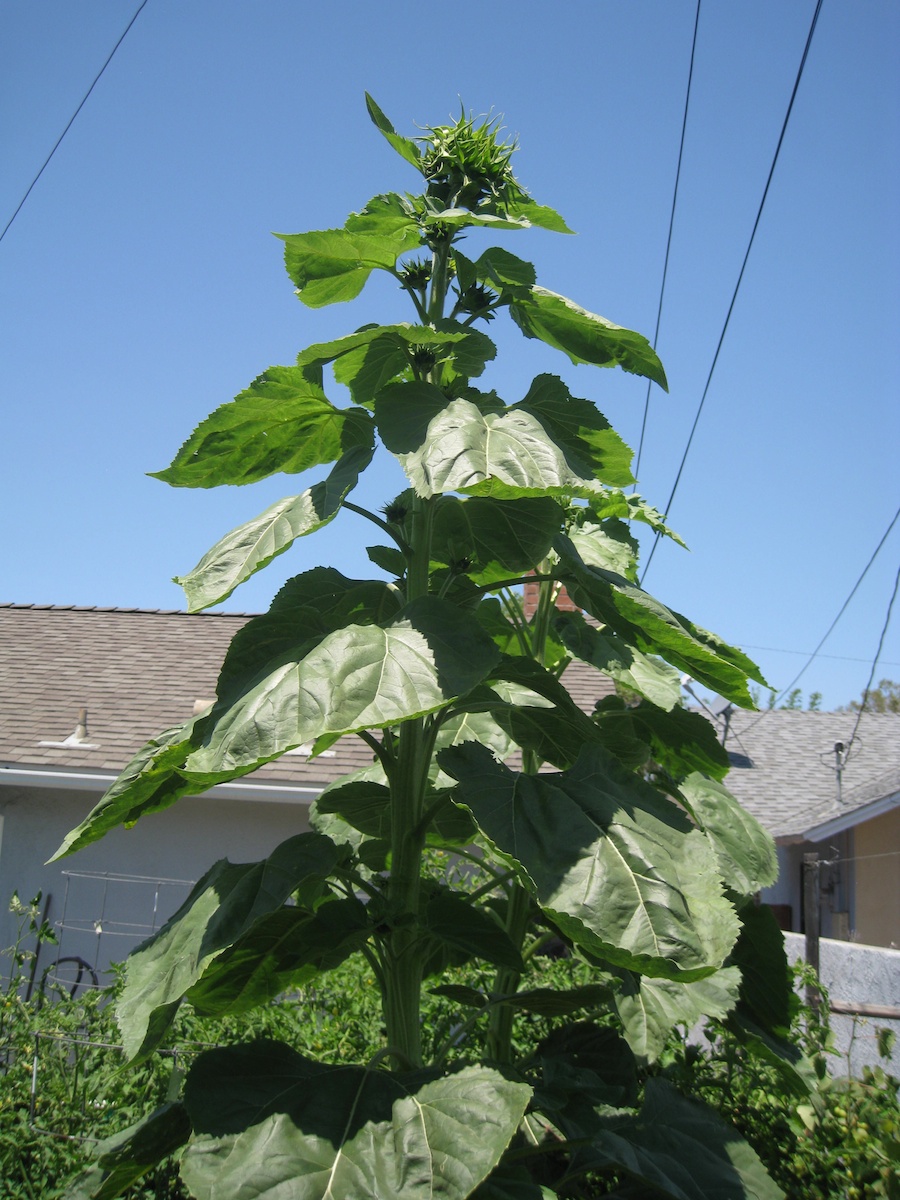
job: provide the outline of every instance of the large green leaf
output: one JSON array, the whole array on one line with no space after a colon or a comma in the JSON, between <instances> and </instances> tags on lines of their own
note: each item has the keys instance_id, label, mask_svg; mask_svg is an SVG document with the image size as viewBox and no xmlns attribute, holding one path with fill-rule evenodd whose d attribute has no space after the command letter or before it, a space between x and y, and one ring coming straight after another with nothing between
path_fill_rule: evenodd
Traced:
<instances>
[{"instance_id":1,"label":"large green leaf","mask_svg":"<svg viewBox=\"0 0 900 1200\"><path fill-rule=\"evenodd\" d=\"M494 563L508 575L529 570L546 556L562 522L562 509L550 497L505 501L474 497L464 500L446 495L437 501L434 512L431 554L434 561L451 565L469 562L471 574L480 575Z\"/></svg>"},{"instance_id":2,"label":"large green leaf","mask_svg":"<svg viewBox=\"0 0 900 1200\"><path fill-rule=\"evenodd\" d=\"M398 458L417 494L427 497L453 491L510 500L528 496L593 497L601 488L587 463L570 462L571 451L555 442L540 419L521 404L507 409L494 398L468 388L466 397L448 401L435 387L411 385L391 385L382 392L375 406L376 422L385 445Z\"/></svg>"},{"instance_id":3,"label":"large green leaf","mask_svg":"<svg viewBox=\"0 0 900 1200\"><path fill-rule=\"evenodd\" d=\"M361 472L371 460L373 450L360 447L342 456L326 479L297 496L288 497L275 503L258 516L233 530L212 547L187 575L175 579L183 588L188 600L188 611L197 612L222 602L243 582L289 548L296 539L317 531L333 519L347 494L355 487Z\"/></svg>"},{"instance_id":4,"label":"large green leaf","mask_svg":"<svg viewBox=\"0 0 900 1200\"><path fill-rule=\"evenodd\" d=\"M229 404L222 405L197 427L165 470L151 474L173 486L209 488L224 484L241 485L260 480L276 472L298 473L315 466L337 461L352 450L372 451L375 430L367 410L356 407L340 409L331 404L318 384L312 382L302 368L294 366L272 366Z\"/></svg>"},{"instance_id":5,"label":"large green leaf","mask_svg":"<svg viewBox=\"0 0 900 1200\"><path fill-rule=\"evenodd\" d=\"M182 1103L172 1102L163 1105L119 1133L98 1143L92 1152L98 1164L88 1168L67 1185L64 1195L66 1200L114 1200L149 1170L181 1148L189 1139L192 1124Z\"/></svg>"},{"instance_id":6,"label":"large green leaf","mask_svg":"<svg viewBox=\"0 0 900 1200\"><path fill-rule=\"evenodd\" d=\"M678 778L698 771L715 779L723 779L730 767L727 753L717 739L715 727L701 714L675 705L668 713L649 703L643 703L630 710L629 715L637 731L648 741L655 761L671 775ZM731 882L727 872L723 871L727 881Z\"/></svg>"},{"instance_id":7,"label":"large green leaf","mask_svg":"<svg viewBox=\"0 0 900 1200\"><path fill-rule=\"evenodd\" d=\"M555 444L563 450L572 469L578 474L615 486L626 486L634 481L630 468L632 452L592 402L572 396L560 378L549 374L541 374L535 378L524 399L512 408L512 412L523 410L536 417Z\"/></svg>"},{"instance_id":8,"label":"large green leaf","mask_svg":"<svg viewBox=\"0 0 900 1200\"><path fill-rule=\"evenodd\" d=\"M274 658L262 677L252 675L243 693L236 688L213 710L204 744L187 759L187 775L246 770L320 737L388 726L409 718L435 711L475 687L494 665L499 652L474 617L435 597L424 597L409 604L388 625L350 625L329 634L299 660L290 650Z\"/></svg>"},{"instance_id":9,"label":"large green leaf","mask_svg":"<svg viewBox=\"0 0 900 1200\"><path fill-rule=\"evenodd\" d=\"M217 684L217 696L224 701L234 693L239 693L258 675L267 674L271 664L282 656L290 655L297 661L322 641L325 636L350 624L363 625L390 621L400 609L400 602L395 591L386 582L349 579L334 568L316 567L288 580L275 596L268 612L249 621L233 637L222 666Z\"/></svg>"},{"instance_id":10,"label":"large green leaf","mask_svg":"<svg viewBox=\"0 0 900 1200\"><path fill-rule=\"evenodd\" d=\"M200 1015L222 1016L240 1014L269 1001L288 989L307 985L320 974L333 969L365 944L371 932L363 905L353 897L325 902L313 913L294 906L280 908L256 922L247 932L206 967L199 980L187 993L187 998Z\"/></svg>"},{"instance_id":11,"label":"large green leaf","mask_svg":"<svg viewBox=\"0 0 900 1200\"><path fill-rule=\"evenodd\" d=\"M197 1132L183 1159L182 1176L196 1200L274 1200L289 1196L313 1200L464 1200L495 1166L519 1125L531 1092L527 1086L511 1082L489 1068L474 1067L440 1078L394 1074L357 1067L328 1067L308 1061L280 1043L264 1042L211 1052L199 1058L187 1081L186 1102Z\"/></svg>"},{"instance_id":12,"label":"large green leaf","mask_svg":"<svg viewBox=\"0 0 900 1200\"><path fill-rule=\"evenodd\" d=\"M730 888L741 895L749 896L774 883L778 876L777 854L773 838L724 786L695 772L680 784L680 794L691 814L709 839L716 853L720 872Z\"/></svg>"},{"instance_id":13,"label":"large green leaf","mask_svg":"<svg viewBox=\"0 0 900 1200\"><path fill-rule=\"evenodd\" d=\"M420 246L420 236L415 217L408 212L399 197L376 197L361 213L350 217L344 228L278 236L285 244L285 267L303 303L314 308L353 299L360 293L373 269L393 270L399 256Z\"/></svg>"},{"instance_id":14,"label":"large green leaf","mask_svg":"<svg viewBox=\"0 0 900 1200\"><path fill-rule=\"evenodd\" d=\"M688 981L707 975L722 964L738 933L737 918L723 895L711 847L678 808L596 746L585 749L572 771L534 776L517 774L495 761L486 749L469 744L443 751L438 758L444 770L459 781L456 800L468 808L496 853L515 870L546 912L566 936L607 961L647 974Z\"/></svg>"},{"instance_id":15,"label":"large green leaf","mask_svg":"<svg viewBox=\"0 0 900 1200\"><path fill-rule=\"evenodd\" d=\"M769 907L746 901L740 908L741 930L730 959L741 970L740 1010L765 1034L785 1035L791 1023L795 1001L791 972L786 956L784 935Z\"/></svg>"},{"instance_id":16,"label":"large green leaf","mask_svg":"<svg viewBox=\"0 0 900 1200\"><path fill-rule=\"evenodd\" d=\"M122 825L132 826L141 816L167 808L183 796L206 790L210 783L199 775L188 781L177 773L192 749L200 743L200 733L207 718L200 716L167 730L149 741L127 765L84 821L68 834L49 862L53 862L86 846L99 839L112 829Z\"/></svg>"},{"instance_id":17,"label":"large green leaf","mask_svg":"<svg viewBox=\"0 0 900 1200\"><path fill-rule=\"evenodd\" d=\"M643 653L657 654L737 704L752 708L754 704L745 683L748 677L766 684L755 664L740 651L698 627L619 574L585 564L569 538L560 535L553 543L560 558L562 577L574 602Z\"/></svg>"},{"instance_id":18,"label":"large green leaf","mask_svg":"<svg viewBox=\"0 0 900 1200\"><path fill-rule=\"evenodd\" d=\"M537 286L526 289L517 288L510 294L510 313L526 337L539 339L551 346L564 351L574 363L588 363L600 366L621 366L625 371L647 377L667 390L667 381L661 362L646 338L636 332L619 327L606 319L582 308L567 298Z\"/></svg>"},{"instance_id":19,"label":"large green leaf","mask_svg":"<svg viewBox=\"0 0 900 1200\"><path fill-rule=\"evenodd\" d=\"M595 1133L589 1149L579 1155L579 1164L584 1170L600 1167L616 1167L672 1200L781 1200L783 1193L767 1174L755 1152L731 1125L727 1124L711 1109L684 1098L666 1081L654 1077L647 1080L644 1103L638 1116L609 1121L610 1128Z\"/></svg>"},{"instance_id":20,"label":"large green leaf","mask_svg":"<svg viewBox=\"0 0 900 1200\"><path fill-rule=\"evenodd\" d=\"M328 876L347 853L318 833L303 833L285 841L262 862L236 865L221 859L197 882L184 904L157 933L138 947L127 960L123 986L117 1005L117 1018L128 1058L145 1057L158 1044L185 993L199 980L208 965L222 952L245 935L259 921L280 908L298 888L309 905L320 896Z\"/></svg>"},{"instance_id":21,"label":"large green leaf","mask_svg":"<svg viewBox=\"0 0 900 1200\"><path fill-rule=\"evenodd\" d=\"M679 672L658 659L644 654L607 630L601 631L588 624L580 613L559 612L554 619L554 630L565 646L574 656L594 666L627 689L638 693L664 710L671 710L679 703L681 693Z\"/></svg>"},{"instance_id":22,"label":"large green leaf","mask_svg":"<svg viewBox=\"0 0 900 1200\"><path fill-rule=\"evenodd\" d=\"M673 1029L679 1024L690 1029L703 1017L723 1018L736 1004L741 973L734 967L724 967L707 978L689 983L627 975L625 986L614 996L615 1007L622 1022L624 1035L636 1058L643 1063L654 1062L659 1058Z\"/></svg>"},{"instance_id":23,"label":"large green leaf","mask_svg":"<svg viewBox=\"0 0 900 1200\"><path fill-rule=\"evenodd\" d=\"M638 544L625 523L615 519L596 520L590 508L583 510L578 521L571 524L568 531L568 536L584 562L588 565L610 570L636 582Z\"/></svg>"}]
</instances>

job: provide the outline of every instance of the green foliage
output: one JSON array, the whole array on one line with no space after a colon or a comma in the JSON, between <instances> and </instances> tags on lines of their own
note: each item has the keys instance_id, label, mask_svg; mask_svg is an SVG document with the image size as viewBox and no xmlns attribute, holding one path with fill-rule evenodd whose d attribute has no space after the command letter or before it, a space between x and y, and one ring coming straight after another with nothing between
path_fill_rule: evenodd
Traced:
<instances>
[{"instance_id":1,"label":"green foliage","mask_svg":"<svg viewBox=\"0 0 900 1200\"><path fill-rule=\"evenodd\" d=\"M800 1096L786 1084L785 1076L759 1042L736 1033L735 1026L712 1021L707 1031L707 1047L671 1045L664 1059L663 1073L681 1088L716 1105L724 1117L746 1137L789 1200L860 1200L881 1197L894 1200L900 1195L900 1082L881 1067L864 1067L861 1079L832 1073L840 1064L833 1049L827 1017L828 999L824 992L820 1013L795 1003L791 1041L804 1051L815 1081L810 1091ZM882 1054L890 1054L889 1038L881 1038Z\"/></svg>"},{"instance_id":2,"label":"green foliage","mask_svg":"<svg viewBox=\"0 0 900 1200\"><path fill-rule=\"evenodd\" d=\"M371 120L406 165L422 175L422 193L377 195L339 228L280 236L298 299L313 308L354 299L377 270L399 282L414 320L372 325L302 351L292 366L273 366L199 425L158 478L178 487L233 485L330 466L330 474L225 535L181 581L194 612L219 602L250 576L346 508L380 531L368 557L392 579L354 580L322 565L301 570L231 642L210 711L150 742L58 852L62 854L210 786L240 777L304 743L317 752L354 733L373 751L373 766L330 788L310 815L314 832L299 832L259 864L215 863L176 915L128 960L115 1008L127 1055L143 1070L186 1020L241 1018L250 1040L201 1054L150 1115L104 1146L74 1195L113 1196L177 1146L183 1180L196 1197L422 1197L578 1196L638 1188L673 1197L778 1195L750 1146L712 1112L639 1072L659 1056L670 1030L711 1014L756 1019L752 981L784 978L783 951L748 933L747 897L774 878L773 843L721 784L727 763L707 724L679 708L679 671L738 703L751 704L747 679L764 682L750 659L639 587L633 520L680 541L651 506L620 489L632 484L631 452L596 406L545 372L514 403L473 385L497 351L483 327L506 310L515 327L576 363L620 368L666 386L662 364L646 339L539 285L533 265L491 244L474 259L463 253L487 232L568 231L560 215L534 201L516 179L496 122L466 117L407 139L368 97ZM303 1023L256 1041L254 1021L276 997L326 981L361 958L371 973L379 1018L333 1062ZM374 453L391 454L407 474L408 489L374 514L349 499ZM624 694L583 713L560 680L573 656L620 684ZM585 974L564 982L535 972L535 955L553 939L581 957ZM556 617L553 600L563 585L588 617ZM325 368L351 393L351 406L333 403ZM537 611L526 617L519 588L538 584ZM453 849L466 869L450 870L437 848ZM756 1040L779 1038L765 1023Z\"/></svg>"}]
</instances>

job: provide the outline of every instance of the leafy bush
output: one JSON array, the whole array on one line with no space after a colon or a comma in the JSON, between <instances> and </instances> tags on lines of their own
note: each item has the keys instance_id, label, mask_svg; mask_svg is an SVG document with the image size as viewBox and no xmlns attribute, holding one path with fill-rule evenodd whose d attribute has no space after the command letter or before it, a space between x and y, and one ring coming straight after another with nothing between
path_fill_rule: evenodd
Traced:
<instances>
[{"instance_id":1,"label":"leafy bush","mask_svg":"<svg viewBox=\"0 0 900 1200\"><path fill-rule=\"evenodd\" d=\"M815 1071L815 1087L805 1098L787 1084L784 1072L739 1038L726 1022L709 1022L706 1047L673 1041L667 1049L665 1071L681 1088L715 1106L747 1139L790 1200L862 1200L869 1197L900 1198L900 1082L881 1067L864 1067L861 1079L838 1073L843 1064L834 1050L828 1018L828 992L821 988L822 1004L819 1012L797 1002L791 1033L791 1042L802 1050ZM884 1058L889 1057L893 1034L882 1029L879 1042ZM808 968L798 963L798 975L802 983L808 978Z\"/></svg>"}]
</instances>

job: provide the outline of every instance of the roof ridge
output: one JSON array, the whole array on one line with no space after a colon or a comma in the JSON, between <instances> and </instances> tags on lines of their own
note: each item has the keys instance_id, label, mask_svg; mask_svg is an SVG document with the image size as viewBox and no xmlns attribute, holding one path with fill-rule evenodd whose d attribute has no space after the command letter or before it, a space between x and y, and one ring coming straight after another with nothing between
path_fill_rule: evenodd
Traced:
<instances>
[{"instance_id":1,"label":"roof ridge","mask_svg":"<svg viewBox=\"0 0 900 1200\"><path fill-rule=\"evenodd\" d=\"M242 612L198 612L194 613L181 609L169 609L111 606L67 604L49 604L6 602L0 601L0 609L11 610L60 611L111 613L147 615L173 615L193 617L236 617L247 618L259 615L258 613Z\"/></svg>"}]
</instances>

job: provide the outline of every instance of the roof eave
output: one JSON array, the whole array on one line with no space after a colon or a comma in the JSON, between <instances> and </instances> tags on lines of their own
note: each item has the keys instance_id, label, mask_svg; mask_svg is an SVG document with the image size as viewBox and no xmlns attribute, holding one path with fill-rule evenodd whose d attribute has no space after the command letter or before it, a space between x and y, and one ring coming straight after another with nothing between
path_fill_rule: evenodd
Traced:
<instances>
[{"instance_id":1,"label":"roof eave","mask_svg":"<svg viewBox=\"0 0 900 1200\"><path fill-rule=\"evenodd\" d=\"M40 767L23 767L4 764L0 766L0 786L39 788L76 791L103 794L118 776L115 772L63 770ZM322 792L323 787L278 783L244 782L238 780L221 784L196 795L200 799L210 797L235 800L309 804Z\"/></svg>"}]
</instances>

